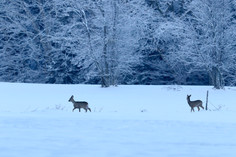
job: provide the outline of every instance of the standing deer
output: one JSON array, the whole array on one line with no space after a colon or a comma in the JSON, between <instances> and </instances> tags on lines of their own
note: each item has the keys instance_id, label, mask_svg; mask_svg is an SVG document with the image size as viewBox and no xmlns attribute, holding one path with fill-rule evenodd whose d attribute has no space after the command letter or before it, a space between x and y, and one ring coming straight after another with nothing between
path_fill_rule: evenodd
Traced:
<instances>
[{"instance_id":1,"label":"standing deer","mask_svg":"<svg viewBox=\"0 0 236 157\"><path fill-rule=\"evenodd\" d=\"M74 100L74 96L72 95L69 100L69 102L72 102L74 106L73 110L71 111L73 111L77 108L79 109L79 113L81 108L82 108L87 112L88 109L91 113L91 109L88 107L88 103L84 101L76 101Z\"/></svg>"},{"instance_id":2,"label":"standing deer","mask_svg":"<svg viewBox=\"0 0 236 157\"><path fill-rule=\"evenodd\" d=\"M202 105L202 101L201 100L191 101L190 99L191 95L187 95L187 101L188 103L191 108L191 113L193 111L194 113L194 107L197 107L199 112L200 108L199 108L200 106L203 110L204 108Z\"/></svg>"}]
</instances>

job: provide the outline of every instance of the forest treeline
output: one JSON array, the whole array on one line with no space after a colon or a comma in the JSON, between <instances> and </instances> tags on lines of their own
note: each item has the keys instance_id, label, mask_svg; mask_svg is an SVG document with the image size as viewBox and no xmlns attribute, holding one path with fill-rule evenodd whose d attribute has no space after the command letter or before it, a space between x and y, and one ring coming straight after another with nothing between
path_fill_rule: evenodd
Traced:
<instances>
[{"instance_id":1,"label":"forest treeline","mask_svg":"<svg viewBox=\"0 0 236 157\"><path fill-rule=\"evenodd\" d=\"M104 87L120 84L154 84L213 85L217 90L226 86L232 86L236 84L236 22L236 0L230 0L65 0L0 0L0 81L15 82L65 84L100 84Z\"/></svg>"}]
</instances>

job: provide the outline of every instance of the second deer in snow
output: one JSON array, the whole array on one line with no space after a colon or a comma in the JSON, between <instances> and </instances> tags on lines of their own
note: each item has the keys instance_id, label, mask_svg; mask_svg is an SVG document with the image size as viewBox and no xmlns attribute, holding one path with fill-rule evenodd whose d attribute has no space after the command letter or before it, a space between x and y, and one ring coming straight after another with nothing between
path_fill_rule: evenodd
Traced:
<instances>
[{"instance_id":1,"label":"second deer in snow","mask_svg":"<svg viewBox=\"0 0 236 157\"><path fill-rule=\"evenodd\" d=\"M191 101L190 99L191 95L187 95L187 101L188 103L191 108L191 113L193 111L194 113L194 107L197 107L199 112L200 108L200 106L203 110L204 108L202 105L202 101L201 100Z\"/></svg>"},{"instance_id":2,"label":"second deer in snow","mask_svg":"<svg viewBox=\"0 0 236 157\"><path fill-rule=\"evenodd\" d=\"M72 102L74 107L72 111L74 111L77 107L79 109L79 113L81 108L82 108L87 112L88 109L91 113L91 109L88 107L88 103L84 101L76 101L74 100L74 96L72 95L69 100L69 102Z\"/></svg>"}]
</instances>

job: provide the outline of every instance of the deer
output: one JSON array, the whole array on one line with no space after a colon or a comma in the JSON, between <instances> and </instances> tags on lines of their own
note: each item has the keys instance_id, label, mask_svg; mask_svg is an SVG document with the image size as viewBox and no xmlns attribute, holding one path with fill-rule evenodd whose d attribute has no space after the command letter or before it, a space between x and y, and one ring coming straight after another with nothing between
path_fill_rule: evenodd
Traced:
<instances>
[{"instance_id":1,"label":"deer","mask_svg":"<svg viewBox=\"0 0 236 157\"><path fill-rule=\"evenodd\" d=\"M200 100L191 101L190 99L191 95L187 95L187 101L188 103L191 108L191 113L192 111L195 112L194 109L194 107L197 107L199 112L200 108L200 106L203 110L204 108L202 105L202 101Z\"/></svg>"},{"instance_id":2,"label":"deer","mask_svg":"<svg viewBox=\"0 0 236 157\"><path fill-rule=\"evenodd\" d=\"M79 109L79 113L81 108L82 108L87 112L88 109L91 113L91 109L88 107L88 103L85 101L76 101L74 100L74 96L72 95L69 100L69 102L72 102L74 107L72 111L73 112L77 107Z\"/></svg>"}]
</instances>

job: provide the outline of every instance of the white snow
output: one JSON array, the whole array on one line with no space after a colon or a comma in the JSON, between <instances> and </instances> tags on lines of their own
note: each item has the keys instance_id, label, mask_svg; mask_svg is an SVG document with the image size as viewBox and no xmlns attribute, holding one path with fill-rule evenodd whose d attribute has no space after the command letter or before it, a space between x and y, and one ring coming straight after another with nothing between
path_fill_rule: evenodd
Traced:
<instances>
[{"instance_id":1,"label":"white snow","mask_svg":"<svg viewBox=\"0 0 236 157\"><path fill-rule=\"evenodd\" d=\"M102 88L98 85L55 85L33 84L7 83L0 83L0 157L25 157L29 156L38 157L146 157L236 157L236 103L235 105L236 88L232 87L227 87L223 90L216 90L211 87L201 86L122 86L106 88ZM192 94L191 100L201 99L204 103L205 108L206 94L209 89L209 111L202 110L191 113L186 100L186 94ZM88 102L92 112L85 113L83 109L80 113L77 109L72 113L73 105L68 100L73 93L76 101L82 100Z\"/></svg>"}]
</instances>

